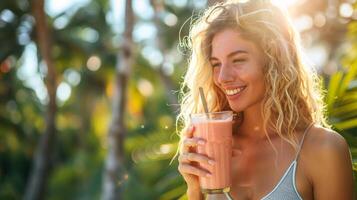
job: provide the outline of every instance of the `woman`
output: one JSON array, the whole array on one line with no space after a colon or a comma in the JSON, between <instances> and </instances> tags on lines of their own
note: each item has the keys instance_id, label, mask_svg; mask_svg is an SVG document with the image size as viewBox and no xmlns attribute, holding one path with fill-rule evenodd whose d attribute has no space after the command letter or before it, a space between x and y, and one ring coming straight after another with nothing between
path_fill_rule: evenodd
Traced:
<instances>
[{"instance_id":1,"label":"woman","mask_svg":"<svg viewBox=\"0 0 357 200\"><path fill-rule=\"evenodd\" d=\"M194 127L190 125L189 113L204 113L199 96L199 86L204 88L210 111L232 110L240 116L234 124L232 162L232 179L231 194L235 200L252 199L261 199L348 200L353 200L353 176L351 159L349 149L344 138L330 129L325 120L324 107L317 77L303 61L298 35L291 25L288 17L281 9L267 1L228 1L209 8L191 27L189 44L192 50L189 66L183 83L180 119L184 126L180 143L179 170L188 186L187 195L190 200L202 198L198 180L199 176L210 176L210 171L197 167L194 162L202 163L209 162L210 158L191 151L192 147L205 143L202 139L193 137Z\"/></svg>"}]
</instances>

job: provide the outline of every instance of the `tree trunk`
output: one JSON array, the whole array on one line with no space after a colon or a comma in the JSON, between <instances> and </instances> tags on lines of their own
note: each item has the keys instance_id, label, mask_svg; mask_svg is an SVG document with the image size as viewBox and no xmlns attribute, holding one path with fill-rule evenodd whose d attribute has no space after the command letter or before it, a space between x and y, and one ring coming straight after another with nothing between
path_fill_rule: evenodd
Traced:
<instances>
[{"instance_id":1,"label":"tree trunk","mask_svg":"<svg viewBox=\"0 0 357 200\"><path fill-rule=\"evenodd\" d=\"M179 107L178 100L174 93L175 89L174 84L170 76L166 75L164 72L163 67L163 63L157 70L159 76L165 88L167 99L168 99L170 108L174 114L175 113L178 112ZM161 0L150 0L151 6L153 7L154 11L154 23L157 29L157 33L158 33L155 39L156 45L156 46L160 51L163 55L165 62L165 55L166 53L164 45L162 42L161 38L161 34L162 32L160 28L160 20L159 16L162 11L163 11L164 7L163 3L165 3Z\"/></svg>"},{"instance_id":2,"label":"tree trunk","mask_svg":"<svg viewBox=\"0 0 357 200\"><path fill-rule=\"evenodd\" d=\"M51 157L53 154L53 148L55 141L56 130L55 125L55 118L57 109L56 104L56 87L57 89L56 78L57 78L53 61L51 55L51 43L49 30L46 21L46 16L44 12L44 0L33 0L31 5L34 18L36 22L36 38L40 53L47 66L48 72L45 84L49 95L49 102L46 115L46 124L45 131L41 137L34 157L32 169L29 180L27 184L24 199L29 200L38 200L43 199L51 166Z\"/></svg>"},{"instance_id":3,"label":"tree trunk","mask_svg":"<svg viewBox=\"0 0 357 200\"><path fill-rule=\"evenodd\" d=\"M126 178L124 163L124 151L123 146L126 133L125 120L124 122L125 107L127 106L126 99L126 94L128 82L130 75L133 62L133 44L132 35L134 23L134 16L132 6L132 0L127 0L125 7L125 23L124 42L117 57L116 74L116 81L112 109L112 120L108 132L107 140L108 142L108 150L103 177L102 195L102 199L107 200L118 200L122 199L122 185Z\"/></svg>"}]
</instances>

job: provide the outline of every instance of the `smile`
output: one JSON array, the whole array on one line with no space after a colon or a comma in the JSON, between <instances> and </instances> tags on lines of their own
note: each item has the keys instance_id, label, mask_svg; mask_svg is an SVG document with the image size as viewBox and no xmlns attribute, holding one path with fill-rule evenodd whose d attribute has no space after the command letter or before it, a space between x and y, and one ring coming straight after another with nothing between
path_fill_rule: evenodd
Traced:
<instances>
[{"instance_id":1,"label":"smile","mask_svg":"<svg viewBox=\"0 0 357 200\"><path fill-rule=\"evenodd\" d=\"M237 94L243 91L246 87L244 86L245 87L241 87L230 90L226 89L228 90L225 90L225 92L228 96L232 96Z\"/></svg>"}]
</instances>

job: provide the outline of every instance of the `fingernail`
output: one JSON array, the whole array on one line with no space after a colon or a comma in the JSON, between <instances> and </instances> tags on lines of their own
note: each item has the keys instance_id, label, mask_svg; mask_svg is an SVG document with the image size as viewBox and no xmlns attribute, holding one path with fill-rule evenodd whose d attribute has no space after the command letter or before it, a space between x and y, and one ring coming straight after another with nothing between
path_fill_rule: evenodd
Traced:
<instances>
[{"instance_id":1,"label":"fingernail","mask_svg":"<svg viewBox=\"0 0 357 200\"><path fill-rule=\"evenodd\" d=\"M199 139L198 144L203 145L205 144L205 141L201 140L200 141Z\"/></svg>"},{"instance_id":2,"label":"fingernail","mask_svg":"<svg viewBox=\"0 0 357 200\"><path fill-rule=\"evenodd\" d=\"M212 177L212 174L208 173L205 175L208 177Z\"/></svg>"},{"instance_id":3,"label":"fingernail","mask_svg":"<svg viewBox=\"0 0 357 200\"><path fill-rule=\"evenodd\" d=\"M210 160L207 162L211 165L214 165L215 163L215 161L214 160Z\"/></svg>"}]
</instances>

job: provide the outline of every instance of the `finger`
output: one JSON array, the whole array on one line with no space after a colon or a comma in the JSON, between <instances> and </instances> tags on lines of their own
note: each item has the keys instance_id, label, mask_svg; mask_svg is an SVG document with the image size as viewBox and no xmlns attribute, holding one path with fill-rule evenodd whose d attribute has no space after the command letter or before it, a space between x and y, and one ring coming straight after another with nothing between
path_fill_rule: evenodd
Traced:
<instances>
[{"instance_id":1,"label":"finger","mask_svg":"<svg viewBox=\"0 0 357 200\"><path fill-rule=\"evenodd\" d=\"M202 177L211 177L212 175L211 173L203 169L198 168L186 163L182 163L178 166L178 170L182 175L186 174L190 174Z\"/></svg>"},{"instance_id":2,"label":"finger","mask_svg":"<svg viewBox=\"0 0 357 200\"><path fill-rule=\"evenodd\" d=\"M191 125L185 128L182 132L182 136L179 143L180 149L179 153L180 152L181 153L185 151L187 152L191 148L187 147L185 149L185 146L183 144L184 140L188 138L192 138L193 137L193 133L194 133L195 128L191 123Z\"/></svg>"},{"instance_id":3,"label":"finger","mask_svg":"<svg viewBox=\"0 0 357 200\"><path fill-rule=\"evenodd\" d=\"M199 145L203 145L205 144L205 140L200 138L185 138L183 141L182 146L183 144L183 149L182 153L189 152L190 147L195 147Z\"/></svg>"},{"instance_id":4,"label":"finger","mask_svg":"<svg viewBox=\"0 0 357 200\"><path fill-rule=\"evenodd\" d=\"M194 125L191 124L184 132L184 135L188 138L192 138L193 137L193 133L195 129Z\"/></svg>"},{"instance_id":5,"label":"finger","mask_svg":"<svg viewBox=\"0 0 357 200\"><path fill-rule=\"evenodd\" d=\"M205 144L205 140L202 138L192 137L194 138L185 138L183 142L184 145L187 146L194 146L203 145Z\"/></svg>"},{"instance_id":6,"label":"finger","mask_svg":"<svg viewBox=\"0 0 357 200\"><path fill-rule=\"evenodd\" d=\"M185 154L181 154L178 159L180 163L188 163L192 161L198 162L199 163L203 163L211 165L214 165L215 161L204 155L195 153L183 153Z\"/></svg>"}]
</instances>

